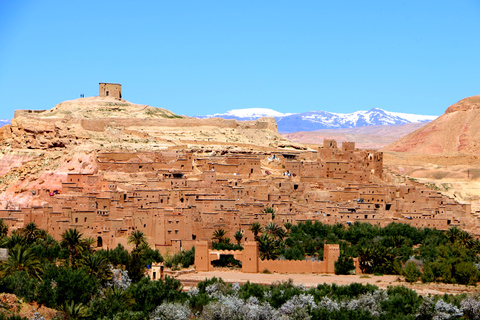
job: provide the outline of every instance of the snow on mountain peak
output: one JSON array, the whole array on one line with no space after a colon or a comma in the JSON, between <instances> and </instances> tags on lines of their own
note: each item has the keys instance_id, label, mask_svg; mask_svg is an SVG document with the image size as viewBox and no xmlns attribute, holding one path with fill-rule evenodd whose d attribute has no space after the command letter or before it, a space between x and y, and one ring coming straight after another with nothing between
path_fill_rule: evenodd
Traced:
<instances>
[{"instance_id":1,"label":"snow on mountain peak","mask_svg":"<svg viewBox=\"0 0 480 320\"><path fill-rule=\"evenodd\" d=\"M243 109L234 109L222 114L214 114L213 117L230 116L241 118L250 118L271 117L281 117L291 115L291 113L283 113L276 111L272 109L264 108L247 108Z\"/></svg>"},{"instance_id":2,"label":"snow on mountain peak","mask_svg":"<svg viewBox=\"0 0 480 320\"><path fill-rule=\"evenodd\" d=\"M373 108L367 111L362 110L351 113L336 113L324 111L313 111L301 113L282 113L271 109L263 108L249 108L245 109L234 109L222 114L218 114L205 116L196 116L199 118L221 117L226 119L249 120L254 120L263 117L274 117L277 122L279 132L284 133L303 131L310 131L322 129L330 129L351 128L376 125L387 125L404 124L414 122L428 122L434 120L436 116L417 115L386 111L379 108Z\"/></svg>"}]
</instances>

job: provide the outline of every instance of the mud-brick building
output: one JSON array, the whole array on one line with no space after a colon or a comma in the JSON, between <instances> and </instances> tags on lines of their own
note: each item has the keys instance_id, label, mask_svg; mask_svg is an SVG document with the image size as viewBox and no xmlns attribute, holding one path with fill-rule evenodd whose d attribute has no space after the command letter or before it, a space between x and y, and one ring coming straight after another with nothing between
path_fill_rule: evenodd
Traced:
<instances>
[{"instance_id":1,"label":"mud-brick building","mask_svg":"<svg viewBox=\"0 0 480 320\"><path fill-rule=\"evenodd\" d=\"M102 97L110 97L118 99L122 99L121 84L113 83L99 83L99 96Z\"/></svg>"},{"instance_id":2,"label":"mud-brick building","mask_svg":"<svg viewBox=\"0 0 480 320\"><path fill-rule=\"evenodd\" d=\"M45 187L34 191L34 200L42 206L0 209L0 216L12 230L21 228L30 222L34 222L58 239L68 228L76 228L86 236L96 239L98 247L115 247L119 243L127 247L127 236L134 230L144 231L150 244L161 251L188 249L198 240L210 240L214 231L221 228L227 231L226 236L233 240L236 230L243 233L243 241L250 241L254 238L250 228L253 223L266 224L273 221L278 224L317 221L330 224L341 223L348 225L357 222L366 222L382 226L393 222L406 223L419 227L430 227L444 230L453 225L480 230L480 219L472 218L470 206L458 203L436 191L409 180L395 184L383 179L383 156L377 151L356 149L354 143L343 143L340 149L334 140L325 140L323 147L313 151L283 151L258 153L247 155L233 152L218 156L209 156L176 150L153 152L102 152L97 154L96 174L68 173L60 191ZM275 209L275 215L263 213L268 206Z\"/></svg>"}]
</instances>

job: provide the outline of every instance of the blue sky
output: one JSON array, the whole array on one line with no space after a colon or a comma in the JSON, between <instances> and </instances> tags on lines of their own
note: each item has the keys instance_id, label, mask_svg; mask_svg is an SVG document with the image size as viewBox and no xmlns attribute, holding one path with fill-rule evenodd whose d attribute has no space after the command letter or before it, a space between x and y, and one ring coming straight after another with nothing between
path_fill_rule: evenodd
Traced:
<instances>
[{"instance_id":1,"label":"blue sky","mask_svg":"<svg viewBox=\"0 0 480 320\"><path fill-rule=\"evenodd\" d=\"M237 108L271 108L281 112L300 112L319 110L345 113L377 107L390 111L434 115L441 115L448 106L468 96L480 94L480 0L424 1L195 1L14 1L0 0L0 118L12 118L14 109L49 109L59 102L78 98L82 92L86 96L98 95L98 82L122 83L123 97L128 101L166 108L180 114L189 115L218 113Z\"/></svg>"}]
</instances>

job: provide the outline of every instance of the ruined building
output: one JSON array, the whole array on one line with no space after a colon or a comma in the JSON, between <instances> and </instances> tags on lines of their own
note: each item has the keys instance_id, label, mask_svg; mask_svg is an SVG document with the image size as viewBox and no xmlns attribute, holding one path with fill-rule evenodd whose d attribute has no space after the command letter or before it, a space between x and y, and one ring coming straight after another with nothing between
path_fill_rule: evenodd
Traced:
<instances>
[{"instance_id":1,"label":"ruined building","mask_svg":"<svg viewBox=\"0 0 480 320\"><path fill-rule=\"evenodd\" d=\"M122 99L121 84L111 83L99 83L99 97L111 97L119 99Z\"/></svg>"}]
</instances>

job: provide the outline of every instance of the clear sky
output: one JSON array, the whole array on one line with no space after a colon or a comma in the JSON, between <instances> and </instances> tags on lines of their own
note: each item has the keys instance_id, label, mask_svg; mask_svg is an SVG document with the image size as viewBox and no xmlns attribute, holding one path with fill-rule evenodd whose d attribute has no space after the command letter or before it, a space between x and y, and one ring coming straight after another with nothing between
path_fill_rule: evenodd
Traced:
<instances>
[{"instance_id":1,"label":"clear sky","mask_svg":"<svg viewBox=\"0 0 480 320\"><path fill-rule=\"evenodd\" d=\"M123 97L128 101L166 108L179 114L190 115L220 113L237 108L270 108L282 112L302 112L316 110L347 113L377 107L390 111L434 115L441 115L448 106L468 96L480 94L480 0L345 1L321 0L311 1L215 1L211 0L195 1L86 1L0 0L0 118L12 118L14 109L49 109L59 102L78 98L82 92L86 96L98 95L98 82L122 83Z\"/></svg>"}]
</instances>

